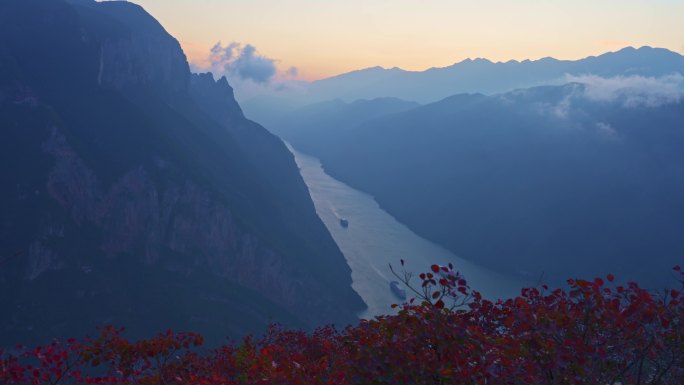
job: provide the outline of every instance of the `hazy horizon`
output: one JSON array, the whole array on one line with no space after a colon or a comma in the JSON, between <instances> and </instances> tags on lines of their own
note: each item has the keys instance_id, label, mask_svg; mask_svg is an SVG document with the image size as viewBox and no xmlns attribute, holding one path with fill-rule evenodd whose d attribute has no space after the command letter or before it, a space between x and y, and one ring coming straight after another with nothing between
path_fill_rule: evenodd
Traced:
<instances>
[{"instance_id":1,"label":"hazy horizon","mask_svg":"<svg viewBox=\"0 0 684 385\"><path fill-rule=\"evenodd\" d=\"M502 0L491 0L474 4L457 1L396 1L382 0L371 2L355 0L318 2L307 0L233 2L165 0L134 0L158 19L169 32L178 38L190 61L197 69L209 69L212 65L211 48L221 41L223 49L233 43L253 47L249 51L250 58L260 59L265 76L280 79L316 80L355 70L377 66L419 71L434 67L445 67L468 58L486 58L493 61L532 60L549 57L565 60L575 60L630 46L639 47L646 45L665 48L680 53L684 52L684 29L679 16L684 14L684 3L669 0L647 1L607 1L599 3L586 1L566 1L543 4L531 1L509 2Z\"/></svg>"}]
</instances>

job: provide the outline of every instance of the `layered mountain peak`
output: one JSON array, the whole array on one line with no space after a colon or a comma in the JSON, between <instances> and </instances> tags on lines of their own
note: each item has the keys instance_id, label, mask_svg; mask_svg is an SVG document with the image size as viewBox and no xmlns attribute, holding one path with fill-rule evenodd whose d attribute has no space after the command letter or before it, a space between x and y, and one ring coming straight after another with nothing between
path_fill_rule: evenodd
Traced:
<instances>
[{"instance_id":1,"label":"layered mountain peak","mask_svg":"<svg viewBox=\"0 0 684 385\"><path fill-rule=\"evenodd\" d=\"M627 280L639 280L654 288L672 281L667 272L680 261L683 252L684 210L680 193L684 190L684 99L680 88L681 76L661 79L638 76L618 76L611 79L589 76L572 83L527 88L489 96L482 94L457 94L427 105L356 121L353 113L334 115L324 110L323 119L302 108L292 113L290 125L285 119L278 130L294 147L319 158L327 173L375 197L381 207L421 235L474 262L537 280L541 276L550 283L562 283L566 276L598 276L613 271ZM327 116L348 125L318 124Z\"/></svg>"},{"instance_id":2,"label":"layered mountain peak","mask_svg":"<svg viewBox=\"0 0 684 385\"><path fill-rule=\"evenodd\" d=\"M431 68L424 71L394 71L376 67L365 70L355 71L314 82L306 99L308 103L339 98L348 101L381 97L394 97L424 103L434 102L454 94L478 92L489 94L507 92L515 89L562 82L567 75L581 75L592 74L605 77L632 76L658 77L676 73L684 73L684 56L670 50L645 46L640 48L628 47L618 51L576 60L560 60L550 57L533 60L494 62L484 58L466 59L447 67Z\"/></svg>"}]
</instances>

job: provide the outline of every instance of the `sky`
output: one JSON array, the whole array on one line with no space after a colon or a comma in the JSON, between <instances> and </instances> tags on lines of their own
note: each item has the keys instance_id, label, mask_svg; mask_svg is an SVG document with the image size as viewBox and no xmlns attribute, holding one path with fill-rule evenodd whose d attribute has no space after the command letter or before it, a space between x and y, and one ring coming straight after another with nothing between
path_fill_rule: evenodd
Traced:
<instances>
[{"instance_id":1,"label":"sky","mask_svg":"<svg viewBox=\"0 0 684 385\"><path fill-rule=\"evenodd\" d=\"M422 70L433 67L444 67L468 58L482 57L495 61L534 59L549 56L561 59L576 59L632 46L650 45L684 53L684 0L364 0L132 0L156 17L172 35L178 38L193 66L198 69L214 69L218 66L242 69L257 82L268 76L275 78L314 80L358 69L375 66L398 67L408 70ZM247 66L254 59L257 67Z\"/></svg>"}]
</instances>

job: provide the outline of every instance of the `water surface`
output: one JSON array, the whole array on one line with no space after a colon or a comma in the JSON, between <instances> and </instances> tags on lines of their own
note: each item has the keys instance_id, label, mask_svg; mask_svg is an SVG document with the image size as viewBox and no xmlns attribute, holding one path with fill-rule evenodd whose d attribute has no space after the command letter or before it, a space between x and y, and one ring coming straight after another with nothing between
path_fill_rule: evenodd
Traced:
<instances>
[{"instance_id":1,"label":"water surface","mask_svg":"<svg viewBox=\"0 0 684 385\"><path fill-rule=\"evenodd\" d=\"M345 256L352 271L353 288L368 305L368 309L359 316L365 318L391 313L390 304L402 302L391 291L389 285L391 281L396 280L389 268L390 263L396 268L400 268L400 259L404 259L407 270L417 273L428 271L431 264L446 265L451 262L457 271L463 273L473 289L480 291L484 296L492 299L513 296L519 294L520 288L527 283L516 277L510 276L484 268L457 256L442 247L420 237L383 210L379 206L372 196L352 188L326 174L317 158L299 152L288 145L294 155L302 176L308 187L317 212ZM343 227L340 222L341 218L348 220L348 227Z\"/></svg>"}]
</instances>

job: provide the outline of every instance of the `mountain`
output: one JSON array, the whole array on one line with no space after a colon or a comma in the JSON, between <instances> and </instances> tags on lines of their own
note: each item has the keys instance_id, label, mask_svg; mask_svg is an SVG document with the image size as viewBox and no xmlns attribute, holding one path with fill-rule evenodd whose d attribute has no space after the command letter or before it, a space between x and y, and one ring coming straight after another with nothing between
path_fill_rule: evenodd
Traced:
<instances>
[{"instance_id":1,"label":"mountain","mask_svg":"<svg viewBox=\"0 0 684 385\"><path fill-rule=\"evenodd\" d=\"M272 132L284 138L302 151L312 153L323 151L327 148L335 147L337 136L367 121L386 115L406 111L420 106L419 104L394 98L379 98L371 100L359 100L349 103L339 100L317 103L299 108L284 115L279 119L268 126Z\"/></svg>"},{"instance_id":2,"label":"mountain","mask_svg":"<svg viewBox=\"0 0 684 385\"><path fill-rule=\"evenodd\" d=\"M562 86L545 86L489 96L481 94L459 94L428 105L374 119L329 135L334 145L323 146L313 139L301 144L321 160L328 174L374 196L383 208L419 234L442 245L461 256L503 271L516 272L556 283L568 277L613 273L625 279L636 279L656 287L670 278L662 273L681 261L684 250L684 198L684 96L674 89L634 88L601 89L602 85L572 83Z\"/></svg>"},{"instance_id":3,"label":"mountain","mask_svg":"<svg viewBox=\"0 0 684 385\"><path fill-rule=\"evenodd\" d=\"M385 69L379 66L355 71L312 82L307 87L299 86L296 92L274 91L272 95L264 95L246 100L247 115L271 129L285 114L303 106L336 99L351 102L359 99L396 98L423 104L432 103L458 93L481 93L490 95L519 89L545 85L559 85L574 81L575 77L590 75L605 77L661 77L684 73L684 56L666 49L645 46L637 49L629 47L620 50L577 60L560 60L548 57L537 60L494 62L481 58L464 60L447 67L430 69L423 71L408 71L397 68Z\"/></svg>"},{"instance_id":4,"label":"mountain","mask_svg":"<svg viewBox=\"0 0 684 385\"><path fill-rule=\"evenodd\" d=\"M573 61L547 58L532 61L528 60L523 61L493 62L486 59L467 59L448 67L440 68L432 68L422 72L406 71L394 68L390 69L372 68L317 81L312 84L309 90L311 100L325 100L339 98L348 101L381 97L394 97L424 103L434 102L449 96L460 93L478 93L490 94L510 91L514 89L565 82L566 77L590 74L603 77L630 76L660 77L676 73L684 74L684 56L666 49L646 47L637 49L630 47L617 51Z\"/></svg>"},{"instance_id":5,"label":"mountain","mask_svg":"<svg viewBox=\"0 0 684 385\"><path fill-rule=\"evenodd\" d=\"M0 339L3 345L19 341L44 341L55 336L82 335L107 322L127 327L131 336L144 336L168 328L201 331L213 341L262 331L270 321L307 328L331 322L341 325L357 320L355 314L365 306L351 287L350 268L316 213L293 158L282 142L261 126L245 118L226 79L215 80L211 74L192 74L179 43L139 6L126 2L39 0L5 0L0 6L0 177L4 187L0 192Z\"/></svg>"}]
</instances>

